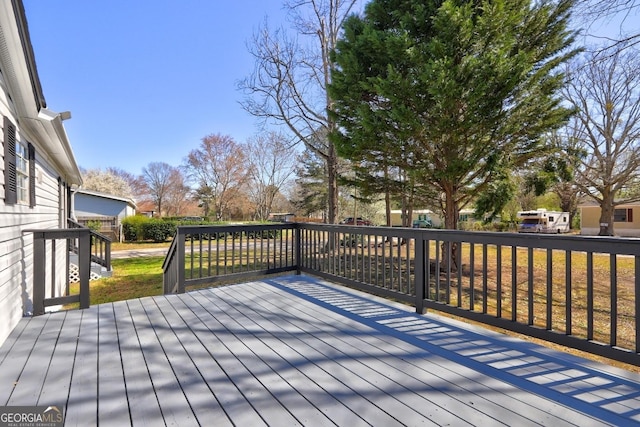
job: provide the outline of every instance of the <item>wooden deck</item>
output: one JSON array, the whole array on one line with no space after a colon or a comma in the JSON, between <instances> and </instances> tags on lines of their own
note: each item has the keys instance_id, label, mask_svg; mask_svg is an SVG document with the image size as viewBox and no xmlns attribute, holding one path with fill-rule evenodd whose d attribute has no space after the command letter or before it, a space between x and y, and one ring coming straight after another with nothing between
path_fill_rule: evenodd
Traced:
<instances>
[{"instance_id":1,"label":"wooden deck","mask_svg":"<svg viewBox=\"0 0 640 427\"><path fill-rule=\"evenodd\" d=\"M169 296L151 297L95 306L85 310L56 313L23 320L0 349L0 405L57 405L65 408L66 425L128 425L349 426L441 425L460 426L526 425L577 426L640 424L640 376L594 363L433 315L418 316L409 308L304 276L287 276Z\"/></svg>"}]
</instances>

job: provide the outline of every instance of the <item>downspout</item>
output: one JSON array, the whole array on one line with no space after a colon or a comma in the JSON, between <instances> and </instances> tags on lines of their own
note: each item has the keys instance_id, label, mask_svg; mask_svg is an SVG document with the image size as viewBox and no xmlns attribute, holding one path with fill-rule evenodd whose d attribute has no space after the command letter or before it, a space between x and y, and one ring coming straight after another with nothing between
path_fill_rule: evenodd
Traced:
<instances>
[{"instance_id":1,"label":"downspout","mask_svg":"<svg viewBox=\"0 0 640 427\"><path fill-rule=\"evenodd\" d=\"M80 185L74 190L72 190L71 195L71 209L70 216L73 221L77 223L77 218L75 212L75 194L79 191L81 190L82 186Z\"/></svg>"}]
</instances>

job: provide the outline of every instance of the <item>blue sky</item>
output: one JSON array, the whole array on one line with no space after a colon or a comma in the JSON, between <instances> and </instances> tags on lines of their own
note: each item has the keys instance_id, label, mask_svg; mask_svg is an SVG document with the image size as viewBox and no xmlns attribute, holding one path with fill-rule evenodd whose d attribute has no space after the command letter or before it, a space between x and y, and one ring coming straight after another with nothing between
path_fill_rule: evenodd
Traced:
<instances>
[{"instance_id":1,"label":"blue sky","mask_svg":"<svg viewBox=\"0 0 640 427\"><path fill-rule=\"evenodd\" d=\"M251 73L254 64L246 45L267 16L271 27L284 23L284 13L281 0L23 0L39 73L48 107L56 112L71 111L73 118L65 123L78 165L87 169L116 167L137 175L151 162L163 162L178 166L192 149L196 149L204 136L216 133L229 135L240 143L259 132L257 121L243 110L239 103L243 96L236 83ZM590 31L601 34L613 25L607 19L604 24L594 25ZM633 13L626 21L637 31L637 14Z\"/></svg>"},{"instance_id":2,"label":"blue sky","mask_svg":"<svg viewBox=\"0 0 640 427\"><path fill-rule=\"evenodd\" d=\"M192 149L197 148L202 137L214 133L228 134L240 143L259 132L255 120L238 105L243 95L237 88L237 81L251 74L254 65L246 45L267 15L271 26L283 22L284 16L280 0L64 0L58 1L24 0L27 18L39 74L48 107L56 112L71 111L72 117L65 125L78 164L85 169L116 167L137 175L151 162L165 162L177 167Z\"/></svg>"}]
</instances>

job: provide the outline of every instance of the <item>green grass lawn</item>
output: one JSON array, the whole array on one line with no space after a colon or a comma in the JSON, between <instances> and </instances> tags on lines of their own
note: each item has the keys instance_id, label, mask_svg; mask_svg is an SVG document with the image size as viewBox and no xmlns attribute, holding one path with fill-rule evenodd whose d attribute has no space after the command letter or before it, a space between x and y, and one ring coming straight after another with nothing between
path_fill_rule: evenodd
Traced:
<instances>
[{"instance_id":1,"label":"green grass lawn","mask_svg":"<svg viewBox=\"0 0 640 427\"><path fill-rule=\"evenodd\" d=\"M164 260L164 256L140 257L124 259L116 259L112 261L113 277L104 278L90 282L90 304L93 305L155 295L161 295L163 291L162 264ZM71 293L77 293L79 284L72 285Z\"/></svg>"},{"instance_id":2,"label":"green grass lawn","mask_svg":"<svg viewBox=\"0 0 640 427\"><path fill-rule=\"evenodd\" d=\"M168 248L172 242L122 242L124 243L116 242L111 242L111 251L131 250L135 250L155 248Z\"/></svg>"}]
</instances>

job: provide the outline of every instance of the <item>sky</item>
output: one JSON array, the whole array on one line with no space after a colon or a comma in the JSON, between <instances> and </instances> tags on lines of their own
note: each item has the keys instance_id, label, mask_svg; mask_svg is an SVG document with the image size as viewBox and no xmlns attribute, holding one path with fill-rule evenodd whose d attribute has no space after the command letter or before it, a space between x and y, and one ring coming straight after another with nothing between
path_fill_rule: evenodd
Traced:
<instances>
[{"instance_id":1,"label":"sky","mask_svg":"<svg viewBox=\"0 0 640 427\"><path fill-rule=\"evenodd\" d=\"M211 134L228 135L238 142L245 142L260 132L257 120L242 109L240 102L244 96L237 88L238 81L251 75L254 63L247 47L255 31L268 19L270 27L287 24L280 0L23 0L38 71L48 108L56 112L70 111L72 116L65 125L78 165L85 169L116 167L138 176L150 162L164 162L178 167L190 151L197 148L204 137ZM611 22L591 27L591 32L602 33ZM637 31L636 14L626 18Z\"/></svg>"},{"instance_id":2,"label":"sky","mask_svg":"<svg viewBox=\"0 0 640 427\"><path fill-rule=\"evenodd\" d=\"M268 16L269 26L283 24L285 14L279 0L23 0L39 76L48 108L56 112L71 111L72 118L64 122L78 165L85 169L116 167L138 176L150 162L164 162L174 166L180 165L191 150L198 147L203 137L212 134L228 135L241 143L259 133L258 122L241 108L240 102L244 95L237 88L238 81L250 75L254 65L247 46L254 33Z\"/></svg>"}]
</instances>

